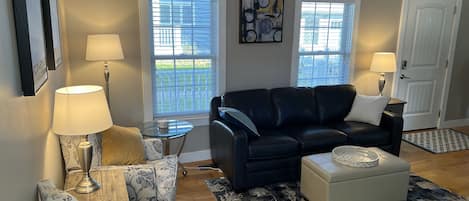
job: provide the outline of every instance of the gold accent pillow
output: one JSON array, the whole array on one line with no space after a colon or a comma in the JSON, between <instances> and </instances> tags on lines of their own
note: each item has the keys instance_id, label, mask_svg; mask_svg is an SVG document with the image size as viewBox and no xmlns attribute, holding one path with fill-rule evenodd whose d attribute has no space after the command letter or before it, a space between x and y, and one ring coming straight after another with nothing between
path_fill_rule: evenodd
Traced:
<instances>
[{"instance_id":1,"label":"gold accent pillow","mask_svg":"<svg viewBox=\"0 0 469 201\"><path fill-rule=\"evenodd\" d=\"M128 127L122 127L114 125L114 126L107 130L103 132L102 137L102 165L130 165L141 164L145 163L145 157L143 141L142 136L138 128Z\"/></svg>"}]
</instances>

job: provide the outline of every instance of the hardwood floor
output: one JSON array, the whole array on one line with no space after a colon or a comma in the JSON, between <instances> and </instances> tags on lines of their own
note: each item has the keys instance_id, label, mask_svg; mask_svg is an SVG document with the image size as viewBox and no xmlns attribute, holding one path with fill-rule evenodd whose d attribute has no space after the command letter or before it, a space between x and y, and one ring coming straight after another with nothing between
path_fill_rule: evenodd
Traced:
<instances>
[{"instance_id":1,"label":"hardwood floor","mask_svg":"<svg viewBox=\"0 0 469 201\"><path fill-rule=\"evenodd\" d=\"M403 142L401 148L401 157L411 163L411 171L418 175L428 179L441 186L466 197L469 197L469 150L439 154L433 154L407 143ZM469 134L469 127L465 127L463 128L456 128L455 130Z\"/></svg>"},{"instance_id":2,"label":"hardwood floor","mask_svg":"<svg viewBox=\"0 0 469 201\"><path fill-rule=\"evenodd\" d=\"M185 178L180 171L178 177L176 200L179 201L216 201L216 200L212 193L209 191L205 182L206 179L223 177L223 174L216 171L208 170L202 170L204 171L196 170L188 170L188 174ZM211 163L211 161L199 161L201 162L190 163L184 164L186 168L195 167L202 165L206 165Z\"/></svg>"},{"instance_id":3,"label":"hardwood floor","mask_svg":"<svg viewBox=\"0 0 469 201\"><path fill-rule=\"evenodd\" d=\"M463 196L469 197L469 150L439 154L432 154L410 144L403 142L401 148L401 157L411 163L411 171L418 175L428 179L439 185ZM183 177L181 173L178 178L178 186L176 200L180 201L214 201L216 200L205 184L205 179L222 177L223 175L215 171L209 171L189 170L189 176ZM201 161L199 162L184 164L188 167L196 167L199 165L205 165L210 163L210 161ZM469 135L469 127L465 127L463 128L458 128L456 129Z\"/></svg>"}]
</instances>

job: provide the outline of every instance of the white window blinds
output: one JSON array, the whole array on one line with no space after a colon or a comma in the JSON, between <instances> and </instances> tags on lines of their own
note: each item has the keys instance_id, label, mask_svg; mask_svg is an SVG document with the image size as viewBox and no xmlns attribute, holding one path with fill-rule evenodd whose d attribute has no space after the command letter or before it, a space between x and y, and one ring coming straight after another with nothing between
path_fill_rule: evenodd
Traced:
<instances>
[{"instance_id":1,"label":"white window blinds","mask_svg":"<svg viewBox=\"0 0 469 201\"><path fill-rule=\"evenodd\" d=\"M310 1L302 1L301 8L300 30L298 56L298 75L297 86L311 86L341 84L349 82L349 69L352 46L352 38L355 6L354 3L314 2Z\"/></svg>"},{"instance_id":2,"label":"white window blinds","mask_svg":"<svg viewBox=\"0 0 469 201\"><path fill-rule=\"evenodd\" d=\"M216 43L217 39L216 28L216 13L214 9L216 5L216 0L152 0L152 12L154 56L155 67L153 69L153 104L154 115L159 117L164 116L194 114L208 112L210 99L214 96L216 88L215 70L216 68Z\"/></svg>"}]
</instances>

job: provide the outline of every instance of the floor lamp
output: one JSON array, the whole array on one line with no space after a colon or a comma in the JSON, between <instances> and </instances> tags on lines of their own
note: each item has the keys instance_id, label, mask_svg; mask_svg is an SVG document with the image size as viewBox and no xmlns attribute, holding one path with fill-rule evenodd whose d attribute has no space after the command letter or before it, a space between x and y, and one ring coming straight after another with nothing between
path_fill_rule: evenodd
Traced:
<instances>
[{"instance_id":1,"label":"floor lamp","mask_svg":"<svg viewBox=\"0 0 469 201\"><path fill-rule=\"evenodd\" d=\"M109 84L110 73L109 66L109 61L114 60L123 60L124 56L121 43L120 38L118 34L96 34L92 35L88 35L87 39L86 56L86 61L103 61L104 63L105 92L108 103L110 105Z\"/></svg>"}]
</instances>

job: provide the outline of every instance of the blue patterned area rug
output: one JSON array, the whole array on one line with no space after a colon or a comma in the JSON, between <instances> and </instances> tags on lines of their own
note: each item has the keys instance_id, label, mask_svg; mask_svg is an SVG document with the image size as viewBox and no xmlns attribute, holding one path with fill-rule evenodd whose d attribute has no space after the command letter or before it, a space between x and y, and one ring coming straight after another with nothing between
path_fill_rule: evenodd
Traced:
<instances>
[{"instance_id":1,"label":"blue patterned area rug","mask_svg":"<svg viewBox=\"0 0 469 201\"><path fill-rule=\"evenodd\" d=\"M469 136L451 129L438 129L436 130L422 131L420 132L404 134L402 137L403 140L425 150L436 154L449 152L458 151L469 149Z\"/></svg>"},{"instance_id":2,"label":"blue patterned area rug","mask_svg":"<svg viewBox=\"0 0 469 201\"><path fill-rule=\"evenodd\" d=\"M219 178L215 179L205 180L209 189L215 196L218 201L298 201L307 201L299 192L299 188L297 183L282 183L264 186L265 187L255 188L251 189L243 193L235 193L231 188L230 182L224 178ZM410 180L408 196L408 201L467 201L465 198L440 187L430 181L418 176L411 175Z\"/></svg>"}]
</instances>

